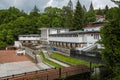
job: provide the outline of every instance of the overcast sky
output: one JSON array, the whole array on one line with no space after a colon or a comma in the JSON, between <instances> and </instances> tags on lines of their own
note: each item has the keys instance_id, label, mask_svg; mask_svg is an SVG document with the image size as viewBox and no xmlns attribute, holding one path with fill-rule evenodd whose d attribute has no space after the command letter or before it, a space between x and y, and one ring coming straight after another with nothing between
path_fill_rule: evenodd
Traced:
<instances>
[{"instance_id":1,"label":"overcast sky","mask_svg":"<svg viewBox=\"0 0 120 80\"><path fill-rule=\"evenodd\" d=\"M29 12L32 10L35 5L39 8L40 11L43 11L45 7L50 6L62 8L62 7L67 5L69 1L69 0L0 0L0 9L6 9L10 7L11 6L16 6L14 7L21 9L19 10L23 10L28 13ZM92 1L93 5L95 9L102 8L104 8L107 4L109 7L113 7L116 6L114 3L109 0L85 0L80 0L81 4L86 6L87 10L91 2ZM73 3L74 8L76 5L77 0L71 0Z\"/></svg>"}]
</instances>

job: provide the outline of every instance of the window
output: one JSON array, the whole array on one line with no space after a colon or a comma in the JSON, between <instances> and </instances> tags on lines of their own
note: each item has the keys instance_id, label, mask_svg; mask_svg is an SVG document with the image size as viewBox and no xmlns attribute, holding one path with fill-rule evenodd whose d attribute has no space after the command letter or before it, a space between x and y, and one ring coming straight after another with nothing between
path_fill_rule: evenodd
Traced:
<instances>
[{"instance_id":1,"label":"window","mask_svg":"<svg viewBox=\"0 0 120 80\"><path fill-rule=\"evenodd\" d=\"M28 43L31 43L31 41L28 41Z\"/></svg>"},{"instance_id":2,"label":"window","mask_svg":"<svg viewBox=\"0 0 120 80\"><path fill-rule=\"evenodd\" d=\"M94 34L94 39L99 39L99 34Z\"/></svg>"}]
</instances>

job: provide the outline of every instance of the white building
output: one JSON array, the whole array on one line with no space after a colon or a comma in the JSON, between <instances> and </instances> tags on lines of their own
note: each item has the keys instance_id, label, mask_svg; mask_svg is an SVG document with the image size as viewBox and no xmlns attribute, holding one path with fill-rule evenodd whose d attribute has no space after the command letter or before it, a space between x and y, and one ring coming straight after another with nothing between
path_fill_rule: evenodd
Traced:
<instances>
[{"instance_id":1,"label":"white building","mask_svg":"<svg viewBox=\"0 0 120 80\"><path fill-rule=\"evenodd\" d=\"M92 48L98 46L95 44L99 42L98 41L101 39L100 34L100 29L104 24L104 22L93 22L95 23L91 23L88 25L87 26L82 32L81 30L75 31L67 31L60 33L54 33L50 34L50 32L47 39L48 41L50 46L56 48L56 49L64 52L63 48L64 50L65 48L68 52L69 54L68 48L69 50L72 49L86 50L90 50L91 49L89 48L94 49Z\"/></svg>"},{"instance_id":2,"label":"white building","mask_svg":"<svg viewBox=\"0 0 120 80\"><path fill-rule=\"evenodd\" d=\"M56 34L50 34L49 37L49 41L50 45L59 46L63 46L65 48L74 48L88 46L97 42L100 38L100 36L99 31L73 31L64 33Z\"/></svg>"},{"instance_id":3,"label":"white building","mask_svg":"<svg viewBox=\"0 0 120 80\"><path fill-rule=\"evenodd\" d=\"M27 35L19 35L18 40L19 38L19 41L23 44L36 44L40 42L40 35L36 34L31 34Z\"/></svg>"},{"instance_id":4,"label":"white building","mask_svg":"<svg viewBox=\"0 0 120 80\"><path fill-rule=\"evenodd\" d=\"M43 44L49 44L49 35L51 34L55 34L62 33L69 32L69 29L56 28L41 28L38 30L41 30L41 37L40 42Z\"/></svg>"},{"instance_id":5,"label":"white building","mask_svg":"<svg viewBox=\"0 0 120 80\"><path fill-rule=\"evenodd\" d=\"M30 35L19 35L19 40L22 44L27 43L36 43L40 42L41 44L46 45L48 46L49 44L52 48L56 48L58 50L65 51L63 52L67 51L68 54L69 52L69 50L72 49L86 50L88 47L89 49L92 48L92 47L97 45L95 44L101 39L100 34L100 28L106 23L104 22L92 22L94 23L89 23L83 30L73 31L69 31L69 29L57 28L42 28L38 29L41 30L41 38L40 35L34 35L36 34Z\"/></svg>"}]
</instances>

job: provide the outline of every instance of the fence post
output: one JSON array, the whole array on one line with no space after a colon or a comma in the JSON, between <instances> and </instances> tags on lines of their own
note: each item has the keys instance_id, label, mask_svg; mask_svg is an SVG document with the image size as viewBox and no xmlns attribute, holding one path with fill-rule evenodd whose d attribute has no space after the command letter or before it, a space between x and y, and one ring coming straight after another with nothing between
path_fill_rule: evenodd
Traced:
<instances>
[{"instance_id":1,"label":"fence post","mask_svg":"<svg viewBox=\"0 0 120 80\"><path fill-rule=\"evenodd\" d=\"M59 78L61 78L61 68L59 68Z\"/></svg>"},{"instance_id":2,"label":"fence post","mask_svg":"<svg viewBox=\"0 0 120 80\"><path fill-rule=\"evenodd\" d=\"M92 62L90 60L90 73L92 70Z\"/></svg>"},{"instance_id":3,"label":"fence post","mask_svg":"<svg viewBox=\"0 0 120 80\"><path fill-rule=\"evenodd\" d=\"M12 78L14 78L14 75L12 75Z\"/></svg>"},{"instance_id":4,"label":"fence post","mask_svg":"<svg viewBox=\"0 0 120 80\"><path fill-rule=\"evenodd\" d=\"M92 62L90 60L90 79L88 80L91 80L92 68Z\"/></svg>"},{"instance_id":5,"label":"fence post","mask_svg":"<svg viewBox=\"0 0 120 80\"><path fill-rule=\"evenodd\" d=\"M47 75L47 80L48 80L48 73Z\"/></svg>"}]
</instances>

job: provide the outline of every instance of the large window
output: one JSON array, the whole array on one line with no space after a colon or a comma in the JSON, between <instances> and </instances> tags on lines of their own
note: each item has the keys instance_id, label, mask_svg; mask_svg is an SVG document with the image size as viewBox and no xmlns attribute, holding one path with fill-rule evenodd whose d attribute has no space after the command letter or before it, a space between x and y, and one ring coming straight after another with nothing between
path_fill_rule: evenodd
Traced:
<instances>
[{"instance_id":1,"label":"large window","mask_svg":"<svg viewBox=\"0 0 120 80\"><path fill-rule=\"evenodd\" d=\"M99 39L99 34L94 34L94 39Z\"/></svg>"}]
</instances>

